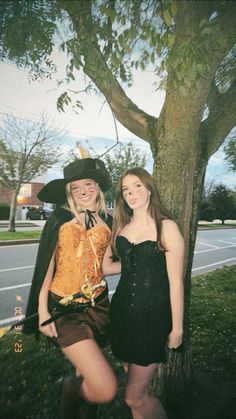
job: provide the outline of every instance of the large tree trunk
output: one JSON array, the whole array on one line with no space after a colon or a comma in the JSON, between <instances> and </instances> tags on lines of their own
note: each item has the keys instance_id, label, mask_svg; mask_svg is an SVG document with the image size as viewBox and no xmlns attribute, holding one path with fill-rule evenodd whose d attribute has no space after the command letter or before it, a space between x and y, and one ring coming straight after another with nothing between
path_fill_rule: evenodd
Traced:
<instances>
[{"instance_id":1,"label":"large tree trunk","mask_svg":"<svg viewBox=\"0 0 236 419\"><path fill-rule=\"evenodd\" d=\"M167 99L159 119L156 138L152 137L151 146L154 158L154 168L153 175L165 206L170 211L177 221L184 237L186 249L185 256L185 273L184 278L185 300L184 329L184 351L180 353L173 351L169 351L167 364L158 369L153 389L160 395L179 400L181 395L192 388L194 382L190 341L190 325L189 320L191 285L191 273L197 229L199 205L203 188L207 157L204 153L204 143L199 131L201 113L191 98L175 97L171 94ZM167 124L167 119L172 120L172 124Z\"/></svg>"},{"instance_id":2,"label":"large tree trunk","mask_svg":"<svg viewBox=\"0 0 236 419\"><path fill-rule=\"evenodd\" d=\"M15 232L15 221L17 205L17 197L19 192L19 188L17 191L16 189L13 193L10 210L9 221L8 231L11 232Z\"/></svg>"}]
</instances>

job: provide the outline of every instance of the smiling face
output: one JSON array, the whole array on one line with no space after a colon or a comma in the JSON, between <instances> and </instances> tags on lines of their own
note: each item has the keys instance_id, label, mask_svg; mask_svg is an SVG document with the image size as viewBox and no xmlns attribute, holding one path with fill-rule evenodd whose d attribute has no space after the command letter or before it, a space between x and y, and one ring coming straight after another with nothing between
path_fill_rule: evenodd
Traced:
<instances>
[{"instance_id":1,"label":"smiling face","mask_svg":"<svg viewBox=\"0 0 236 419\"><path fill-rule=\"evenodd\" d=\"M70 183L70 188L72 197L76 206L81 207L87 209L94 209L96 205L97 196L99 191L97 182L92 179L84 179L80 180L77 180Z\"/></svg>"},{"instance_id":2,"label":"smiling face","mask_svg":"<svg viewBox=\"0 0 236 419\"><path fill-rule=\"evenodd\" d=\"M122 190L123 198L126 202L129 207L134 210L142 208L148 208L149 203L150 199L150 192L144 185L138 177L134 175L128 175L123 178L122 183Z\"/></svg>"}]
</instances>

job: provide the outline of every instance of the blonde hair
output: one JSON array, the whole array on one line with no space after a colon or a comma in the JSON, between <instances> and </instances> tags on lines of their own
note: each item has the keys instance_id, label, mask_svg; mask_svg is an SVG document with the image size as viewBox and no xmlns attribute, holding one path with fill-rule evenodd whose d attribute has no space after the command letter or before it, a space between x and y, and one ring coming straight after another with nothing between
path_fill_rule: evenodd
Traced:
<instances>
[{"instance_id":1,"label":"blonde hair","mask_svg":"<svg viewBox=\"0 0 236 419\"><path fill-rule=\"evenodd\" d=\"M115 244L116 238L119 232L129 223L131 219L133 214L133 210L129 207L123 197L122 186L123 179L128 175L137 176L144 185L150 192L150 199L148 208L148 212L151 217L155 221L157 232L157 248L164 250L164 246L161 239L162 227L162 220L165 219L172 219L172 218L164 207L161 201L160 196L154 181L151 175L144 169L140 167L132 168L125 171L120 178L116 189L115 208L114 213L112 235L112 246L115 258L117 257L117 253Z\"/></svg>"},{"instance_id":2,"label":"blonde hair","mask_svg":"<svg viewBox=\"0 0 236 419\"><path fill-rule=\"evenodd\" d=\"M83 208L75 204L71 191L71 182L69 182L66 186L66 190L67 202L64 207L67 209L69 209L72 213L77 219L80 223L80 217L79 215ZM102 211L106 213L106 207L105 202L104 195L99 186L97 182L96 182L98 190L98 192L96 198L96 208L97 212L98 212Z\"/></svg>"}]
</instances>

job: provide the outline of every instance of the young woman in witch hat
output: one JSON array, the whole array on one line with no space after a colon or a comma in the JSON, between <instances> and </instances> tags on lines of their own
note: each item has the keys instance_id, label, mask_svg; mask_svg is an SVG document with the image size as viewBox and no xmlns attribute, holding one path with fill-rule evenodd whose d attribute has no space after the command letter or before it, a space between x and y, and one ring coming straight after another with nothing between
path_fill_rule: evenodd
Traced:
<instances>
[{"instance_id":1,"label":"young woman in witch hat","mask_svg":"<svg viewBox=\"0 0 236 419\"><path fill-rule=\"evenodd\" d=\"M106 341L109 322L109 305L107 285L104 279L101 266L104 253L108 245L111 232L111 216L106 213L103 194L111 185L109 175L103 162L98 159L86 158L72 162L64 168L64 179L58 179L51 182L42 189L38 196L43 202L66 203L51 215L45 225L40 244L27 310L26 317L37 311L40 319L27 322L24 326L24 333L31 333L39 331L50 338L61 347L62 352L76 369L76 377L68 377L63 380L59 408L59 419L84 418L92 419L96 417L97 404L110 402L115 396L117 387L116 379L100 348Z\"/></svg>"}]
</instances>

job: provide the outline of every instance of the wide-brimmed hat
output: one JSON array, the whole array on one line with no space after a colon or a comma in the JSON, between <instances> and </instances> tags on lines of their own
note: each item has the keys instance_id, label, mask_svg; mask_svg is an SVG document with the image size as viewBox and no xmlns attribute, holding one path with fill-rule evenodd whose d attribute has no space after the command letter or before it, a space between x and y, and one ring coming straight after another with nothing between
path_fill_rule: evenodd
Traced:
<instances>
[{"instance_id":1,"label":"wide-brimmed hat","mask_svg":"<svg viewBox=\"0 0 236 419\"><path fill-rule=\"evenodd\" d=\"M77 180L86 179L91 179L95 180L98 184L102 192L106 192L111 186L110 176L103 162L95 157L95 159L89 158L85 158L76 160L64 167L63 171L64 173L64 179L56 179L50 182L43 187L37 195L40 201L50 203L63 203L67 201L66 192L66 184L73 181Z\"/></svg>"}]
</instances>

